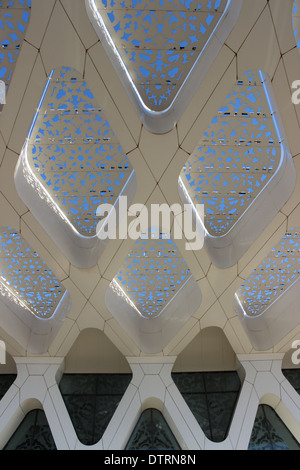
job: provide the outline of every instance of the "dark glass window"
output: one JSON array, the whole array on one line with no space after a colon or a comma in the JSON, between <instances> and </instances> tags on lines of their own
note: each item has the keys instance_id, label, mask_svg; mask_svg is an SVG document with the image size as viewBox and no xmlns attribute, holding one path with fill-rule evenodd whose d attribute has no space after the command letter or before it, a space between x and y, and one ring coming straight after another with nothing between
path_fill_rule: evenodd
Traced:
<instances>
[{"instance_id":1,"label":"dark glass window","mask_svg":"<svg viewBox=\"0 0 300 470\"><path fill-rule=\"evenodd\" d=\"M161 412L157 409L149 408L142 413L134 430L126 446L125 450L164 450L168 451L175 450L180 450L180 447L168 425Z\"/></svg>"},{"instance_id":2,"label":"dark glass window","mask_svg":"<svg viewBox=\"0 0 300 470\"><path fill-rule=\"evenodd\" d=\"M277 414L269 405L259 405L249 445L248 450L300 450L300 446L299 444Z\"/></svg>"},{"instance_id":3,"label":"dark glass window","mask_svg":"<svg viewBox=\"0 0 300 470\"><path fill-rule=\"evenodd\" d=\"M6 445L3 450L56 450L56 448L44 411L37 409L29 412L25 417L22 422Z\"/></svg>"},{"instance_id":4,"label":"dark glass window","mask_svg":"<svg viewBox=\"0 0 300 470\"><path fill-rule=\"evenodd\" d=\"M79 440L86 445L92 445L96 443L100 440L112 417L132 378L132 374L64 374L60 382L59 387L64 401Z\"/></svg>"},{"instance_id":5,"label":"dark glass window","mask_svg":"<svg viewBox=\"0 0 300 470\"><path fill-rule=\"evenodd\" d=\"M241 385L238 375L235 371L229 372L200 372L172 373L173 380L202 429L207 438L215 442L221 442L226 438L239 394Z\"/></svg>"},{"instance_id":6,"label":"dark glass window","mask_svg":"<svg viewBox=\"0 0 300 470\"><path fill-rule=\"evenodd\" d=\"M283 369L282 372L283 374L290 383L298 393L299 395L300 393L300 369Z\"/></svg>"},{"instance_id":7,"label":"dark glass window","mask_svg":"<svg viewBox=\"0 0 300 470\"><path fill-rule=\"evenodd\" d=\"M0 377L0 399L3 397L15 380L16 378L16 374L1 374Z\"/></svg>"}]
</instances>

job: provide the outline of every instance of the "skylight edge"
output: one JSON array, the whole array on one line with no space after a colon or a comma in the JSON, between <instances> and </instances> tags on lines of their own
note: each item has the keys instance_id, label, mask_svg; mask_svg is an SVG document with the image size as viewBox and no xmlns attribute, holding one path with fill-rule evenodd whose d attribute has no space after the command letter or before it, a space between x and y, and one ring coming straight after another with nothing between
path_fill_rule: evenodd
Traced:
<instances>
[{"instance_id":1,"label":"skylight edge","mask_svg":"<svg viewBox=\"0 0 300 470\"><path fill-rule=\"evenodd\" d=\"M161 111L153 111L144 104L124 64L102 19L97 7L98 0L85 0L87 12L91 22L102 44L129 96L139 113L141 119L146 128L151 132L155 134L163 134L168 132L174 128L178 121L207 72L220 50L225 41L225 36L229 34L233 27L239 15L242 5L242 0L228 0L226 7L222 15L183 83L180 87L169 107ZM217 30L222 29L222 34Z\"/></svg>"}]
</instances>

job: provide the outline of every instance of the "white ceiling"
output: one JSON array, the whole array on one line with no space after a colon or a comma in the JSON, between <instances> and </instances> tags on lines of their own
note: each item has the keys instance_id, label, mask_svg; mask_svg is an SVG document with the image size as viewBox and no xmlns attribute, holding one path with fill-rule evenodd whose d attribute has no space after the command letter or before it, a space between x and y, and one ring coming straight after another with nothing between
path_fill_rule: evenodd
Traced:
<instances>
[{"instance_id":1,"label":"white ceiling","mask_svg":"<svg viewBox=\"0 0 300 470\"><path fill-rule=\"evenodd\" d=\"M111 240L95 267L88 269L78 269L70 263L18 196L14 184L14 171L49 74L55 68L65 65L74 68L83 75L108 119L137 176L137 190L133 201L141 203L169 203L180 202L178 191L178 177L184 164L237 79L249 70L261 69L270 76L284 127L286 138L297 173L297 184L292 196L237 264L227 269L220 269L214 266L205 250L195 252L185 251L183 243L178 246L202 293L201 305L159 354L178 355L191 343L200 331L208 327L221 328L236 354L255 352L233 308L233 296L241 284L288 230L300 225L300 105L294 106L291 100L291 83L300 78L300 53L296 46L292 28L292 0L244 0L239 19L203 81L174 128L166 134L152 134L143 125L106 54L88 18L84 0L32 0L31 18L8 92L7 102L0 117L0 203L1 225L17 228L26 240L52 270L71 295L72 308L47 353L52 356L66 356L82 330L90 328L100 329L126 357L143 354L128 332L124 331L105 305L105 292L126 258L134 243L130 240ZM6 341L8 353L15 356L26 355L27 351L1 328L0 335ZM273 352L285 352L289 350L293 339L300 335L300 315L299 326L277 344Z\"/></svg>"}]
</instances>

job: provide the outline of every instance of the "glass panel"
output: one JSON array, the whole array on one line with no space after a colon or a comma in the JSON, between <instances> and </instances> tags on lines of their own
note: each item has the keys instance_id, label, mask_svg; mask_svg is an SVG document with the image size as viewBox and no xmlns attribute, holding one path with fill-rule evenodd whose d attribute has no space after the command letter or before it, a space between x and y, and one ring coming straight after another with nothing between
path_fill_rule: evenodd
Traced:
<instances>
[{"instance_id":1,"label":"glass panel","mask_svg":"<svg viewBox=\"0 0 300 470\"><path fill-rule=\"evenodd\" d=\"M206 372L184 373L173 373L172 378L203 431L206 436L214 442L218 442L222 441L226 438L237 401L241 385L238 375L235 371L224 372Z\"/></svg>"},{"instance_id":2,"label":"glass panel","mask_svg":"<svg viewBox=\"0 0 300 470\"><path fill-rule=\"evenodd\" d=\"M205 391L204 378L204 374L196 372L195 373L191 372L192 373L173 373L172 376L175 383L178 388L182 394L185 393L204 393Z\"/></svg>"},{"instance_id":3,"label":"glass panel","mask_svg":"<svg viewBox=\"0 0 300 470\"><path fill-rule=\"evenodd\" d=\"M94 424L94 420L96 404L96 399L95 395L77 395L71 396L67 395L63 395L63 398L78 438L83 444L87 445L91 445L97 442L101 437L100 433L95 432Z\"/></svg>"},{"instance_id":4,"label":"glass panel","mask_svg":"<svg viewBox=\"0 0 300 470\"><path fill-rule=\"evenodd\" d=\"M176 440L161 412L155 409L147 409L142 413L138 422L130 438L125 450L181 450Z\"/></svg>"},{"instance_id":5,"label":"glass panel","mask_svg":"<svg viewBox=\"0 0 300 470\"><path fill-rule=\"evenodd\" d=\"M94 443L100 440L106 429L114 413L117 408L122 397L124 392L121 394L107 395L103 395L96 397L95 410L95 417L94 415L95 423L94 425L95 429ZM126 391L127 385L125 389Z\"/></svg>"},{"instance_id":6,"label":"glass panel","mask_svg":"<svg viewBox=\"0 0 300 470\"><path fill-rule=\"evenodd\" d=\"M36 421L35 425L34 436L32 440L32 450L55 450L56 448L50 429L48 423L45 413L41 410L37 410L36 415Z\"/></svg>"},{"instance_id":7,"label":"glass panel","mask_svg":"<svg viewBox=\"0 0 300 470\"><path fill-rule=\"evenodd\" d=\"M300 369L285 369L281 371L283 374L295 389L300 395Z\"/></svg>"},{"instance_id":8,"label":"glass panel","mask_svg":"<svg viewBox=\"0 0 300 470\"><path fill-rule=\"evenodd\" d=\"M97 390L97 376L93 374L64 374L59 384L60 390L63 396L70 395L95 395Z\"/></svg>"},{"instance_id":9,"label":"glass panel","mask_svg":"<svg viewBox=\"0 0 300 470\"><path fill-rule=\"evenodd\" d=\"M187 404L200 426L205 435L210 439L212 435L210 419L208 406L207 397L205 393L186 393L181 392ZM177 385L180 391L181 390L177 383ZM194 390L191 387L190 390Z\"/></svg>"},{"instance_id":10,"label":"glass panel","mask_svg":"<svg viewBox=\"0 0 300 470\"><path fill-rule=\"evenodd\" d=\"M259 406L256 417L249 445L248 450L272 450L272 443L270 442L268 428L268 424L264 413L263 406Z\"/></svg>"},{"instance_id":11,"label":"glass panel","mask_svg":"<svg viewBox=\"0 0 300 470\"><path fill-rule=\"evenodd\" d=\"M96 443L100 440L110 421L131 380L131 374L64 374L60 382L59 387L68 412L79 440L86 445L92 445Z\"/></svg>"},{"instance_id":12,"label":"glass panel","mask_svg":"<svg viewBox=\"0 0 300 470\"><path fill-rule=\"evenodd\" d=\"M300 445L293 436L274 410L270 407L266 405L260 405L258 409L248 449L251 450L300 450Z\"/></svg>"},{"instance_id":13,"label":"glass panel","mask_svg":"<svg viewBox=\"0 0 300 470\"><path fill-rule=\"evenodd\" d=\"M17 376L15 375L17 374L1 374L0 377L0 399L3 397L15 380Z\"/></svg>"},{"instance_id":14,"label":"glass panel","mask_svg":"<svg viewBox=\"0 0 300 470\"><path fill-rule=\"evenodd\" d=\"M276 413L271 407L265 405L264 408L266 419L268 421L269 435L274 450L300 450L300 445L296 443L294 438L288 429Z\"/></svg>"},{"instance_id":15,"label":"glass panel","mask_svg":"<svg viewBox=\"0 0 300 470\"><path fill-rule=\"evenodd\" d=\"M239 392L241 384L238 374L234 370L233 372L227 371L223 373L221 372L206 372L204 375L206 392L210 393L211 392Z\"/></svg>"},{"instance_id":16,"label":"glass panel","mask_svg":"<svg viewBox=\"0 0 300 470\"><path fill-rule=\"evenodd\" d=\"M221 442L226 438L234 411L237 399L237 393L224 391L223 393L207 393L207 403L209 415L211 430L211 440L215 442Z\"/></svg>"},{"instance_id":17,"label":"glass panel","mask_svg":"<svg viewBox=\"0 0 300 470\"><path fill-rule=\"evenodd\" d=\"M131 374L105 374L107 375L102 375L98 377L97 384L97 395L123 395L127 388L131 379Z\"/></svg>"},{"instance_id":18,"label":"glass panel","mask_svg":"<svg viewBox=\"0 0 300 470\"><path fill-rule=\"evenodd\" d=\"M40 410L34 410L28 413L3 450L56 450L56 448L44 411Z\"/></svg>"}]
</instances>

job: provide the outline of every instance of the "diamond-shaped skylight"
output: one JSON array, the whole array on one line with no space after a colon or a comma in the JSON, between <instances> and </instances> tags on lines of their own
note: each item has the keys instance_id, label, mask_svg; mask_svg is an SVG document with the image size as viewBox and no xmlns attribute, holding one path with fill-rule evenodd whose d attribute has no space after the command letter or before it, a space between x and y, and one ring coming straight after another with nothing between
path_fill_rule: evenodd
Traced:
<instances>
[{"instance_id":1,"label":"diamond-shaped skylight","mask_svg":"<svg viewBox=\"0 0 300 470\"><path fill-rule=\"evenodd\" d=\"M219 20L228 0L193 1L173 0L129 0L121 1L101 0L100 12L106 27L146 107L156 111L160 111L167 108L173 100Z\"/></svg>"},{"instance_id":2,"label":"diamond-shaped skylight","mask_svg":"<svg viewBox=\"0 0 300 470\"><path fill-rule=\"evenodd\" d=\"M96 216L97 207L101 204L115 204L132 171L128 158L122 151L121 147L109 123L94 98L86 83L75 70L66 67L52 73L36 119L32 128L27 146L27 156L29 168L34 177L28 173L27 177L40 193L42 198L48 196L50 205L52 199L57 207L52 207L69 221L78 233L85 236L95 236L97 224L99 220ZM37 189L40 185L44 189ZM34 182L37 177L38 183Z\"/></svg>"},{"instance_id":3,"label":"diamond-shaped skylight","mask_svg":"<svg viewBox=\"0 0 300 470\"><path fill-rule=\"evenodd\" d=\"M0 57L0 79L8 86L12 76L17 58L24 38L25 36L26 28L29 22L31 4L31 0L0 0L0 42L2 46Z\"/></svg>"},{"instance_id":4,"label":"diamond-shaped skylight","mask_svg":"<svg viewBox=\"0 0 300 470\"><path fill-rule=\"evenodd\" d=\"M52 272L31 248L18 232L11 228L7 227L0 230L0 270L1 274L0 285L0 292L3 297L28 310L38 318L43 319L48 319L52 317L63 296L66 291Z\"/></svg>"},{"instance_id":5,"label":"diamond-shaped skylight","mask_svg":"<svg viewBox=\"0 0 300 470\"><path fill-rule=\"evenodd\" d=\"M108 286L105 295L106 307L140 349L145 353L153 354L160 353L199 308L202 300L202 294L197 282L192 274L171 235L157 228L152 227L136 241L119 270Z\"/></svg>"},{"instance_id":6,"label":"diamond-shaped skylight","mask_svg":"<svg viewBox=\"0 0 300 470\"><path fill-rule=\"evenodd\" d=\"M269 350L281 341L299 324L299 305L300 297L299 293L300 271L300 233L298 228L290 230L241 285L235 295L234 302L234 308L255 350Z\"/></svg>"},{"instance_id":7,"label":"diamond-shaped skylight","mask_svg":"<svg viewBox=\"0 0 300 470\"><path fill-rule=\"evenodd\" d=\"M134 247L128 256L124 264L112 282L114 290L118 294L127 296L127 301L131 302L137 311L145 318L154 318L160 315L165 307L170 302L191 276L190 271L173 240L160 237L159 239L138 239Z\"/></svg>"},{"instance_id":8,"label":"diamond-shaped skylight","mask_svg":"<svg viewBox=\"0 0 300 470\"><path fill-rule=\"evenodd\" d=\"M268 183L276 171L281 158L281 149L276 130L270 111L264 88L259 77L250 72L242 80L237 82L234 88L228 95L224 104L212 121L201 140L198 147L192 154L182 169L180 180L188 192L194 204L204 204L205 216L205 226L208 233L213 236L220 236L226 234L237 222L252 202Z\"/></svg>"},{"instance_id":9,"label":"diamond-shaped skylight","mask_svg":"<svg viewBox=\"0 0 300 470\"><path fill-rule=\"evenodd\" d=\"M246 313L250 316L258 316L264 311L284 292L294 283L300 279L300 234L299 230L290 230L283 238L280 242L252 273L246 281L241 286L236 294ZM284 311L281 315L285 315Z\"/></svg>"},{"instance_id":10,"label":"diamond-shaped skylight","mask_svg":"<svg viewBox=\"0 0 300 470\"><path fill-rule=\"evenodd\" d=\"M138 109L141 119L151 132L164 133L173 127L202 80L222 46L222 42L230 32L238 17L241 6L240 0L99 0L87 0L87 8L91 21L120 78Z\"/></svg>"}]
</instances>

